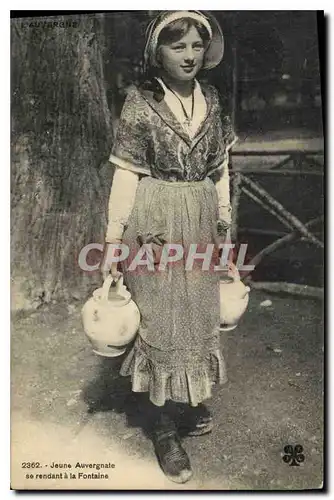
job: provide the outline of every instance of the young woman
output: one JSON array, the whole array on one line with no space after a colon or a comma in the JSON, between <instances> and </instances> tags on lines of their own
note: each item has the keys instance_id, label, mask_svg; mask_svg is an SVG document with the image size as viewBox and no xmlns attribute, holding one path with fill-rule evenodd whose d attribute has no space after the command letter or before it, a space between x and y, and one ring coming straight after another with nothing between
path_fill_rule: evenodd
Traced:
<instances>
[{"instance_id":1,"label":"young woman","mask_svg":"<svg viewBox=\"0 0 334 500\"><path fill-rule=\"evenodd\" d=\"M161 271L157 266L163 245L167 243L181 245L186 254L193 244L198 244L198 252L203 252L208 245L223 242L229 229L231 217L229 190L228 151L236 139L228 118L221 107L217 91L214 87L198 83L196 76L201 69L210 69L219 64L223 56L224 43L220 26L214 18L197 11L167 11L157 16L148 27L144 57L147 80L141 85L128 93L121 115L114 148L109 160L116 166L109 203L109 219L106 242L113 244L121 242L129 247L130 257L121 264L124 280L141 312L141 325L136 339L122 364L121 375L132 377L132 391L146 392L151 405L152 435L156 454L164 473L174 482L186 482L192 474L190 461L182 445L176 424L166 410L166 402L182 403L190 406L193 425L189 434L200 435L212 431L212 416L203 401L210 398L213 384L226 382L226 371L220 345L219 294L219 272L202 271L201 264L186 269L185 258ZM155 261L153 272L139 268L132 270L130 260L144 244L152 244ZM119 274L113 263L110 270L116 278Z\"/></svg>"}]
</instances>

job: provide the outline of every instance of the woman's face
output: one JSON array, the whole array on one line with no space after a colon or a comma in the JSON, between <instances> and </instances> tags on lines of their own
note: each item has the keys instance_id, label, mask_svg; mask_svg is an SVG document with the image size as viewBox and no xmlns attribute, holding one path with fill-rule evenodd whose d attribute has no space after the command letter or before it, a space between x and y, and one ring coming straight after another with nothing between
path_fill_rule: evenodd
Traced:
<instances>
[{"instance_id":1,"label":"woman's face","mask_svg":"<svg viewBox=\"0 0 334 500\"><path fill-rule=\"evenodd\" d=\"M193 79L201 68L203 64L203 60L205 49L203 41L195 26L191 26L188 32L180 39L176 42L160 45L159 49L160 61L163 68L173 79L184 81L188 81Z\"/></svg>"}]
</instances>

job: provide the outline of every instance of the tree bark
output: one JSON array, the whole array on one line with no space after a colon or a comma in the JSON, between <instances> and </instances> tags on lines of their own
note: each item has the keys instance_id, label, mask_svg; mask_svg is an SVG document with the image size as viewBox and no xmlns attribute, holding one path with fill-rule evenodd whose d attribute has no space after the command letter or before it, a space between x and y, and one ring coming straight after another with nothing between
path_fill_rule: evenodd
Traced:
<instances>
[{"instance_id":1,"label":"tree bark","mask_svg":"<svg viewBox=\"0 0 334 500\"><path fill-rule=\"evenodd\" d=\"M12 303L14 309L22 306L22 300L35 307L52 299L84 296L100 280L99 271L87 275L78 265L78 256L83 246L93 242L103 243L106 226L107 204L111 181L112 168L100 168L105 163L112 144L112 122L105 93L103 59L104 37L101 14L76 17L77 27L31 28L23 26L17 19L11 23L12 52L12 146L11 189L11 253L12 275ZM70 17L58 17L52 20L68 22Z\"/></svg>"}]
</instances>

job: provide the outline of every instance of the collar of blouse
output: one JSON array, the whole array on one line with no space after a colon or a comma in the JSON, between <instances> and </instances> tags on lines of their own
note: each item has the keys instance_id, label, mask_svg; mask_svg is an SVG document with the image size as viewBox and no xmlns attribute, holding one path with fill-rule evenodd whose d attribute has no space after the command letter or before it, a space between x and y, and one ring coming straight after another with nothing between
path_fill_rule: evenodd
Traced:
<instances>
[{"instance_id":1,"label":"collar of blouse","mask_svg":"<svg viewBox=\"0 0 334 500\"><path fill-rule=\"evenodd\" d=\"M201 87L197 80L195 80L192 94L188 99L183 99L166 86L162 79L157 78L158 82L162 85L165 94L164 98L167 105L188 134L192 139L206 116L207 107L206 100L202 92Z\"/></svg>"},{"instance_id":2,"label":"collar of blouse","mask_svg":"<svg viewBox=\"0 0 334 500\"><path fill-rule=\"evenodd\" d=\"M195 141L199 140L206 132L210 124L210 119L214 101L214 96L213 91L210 86L202 83L201 86L196 80L194 92L196 91L193 119L190 127L185 125L184 120L182 116L183 112L180 104L173 93L166 88L162 81L161 84L158 79L145 82L138 88L142 96L150 106L178 135L182 137L184 141L190 145Z\"/></svg>"}]
</instances>

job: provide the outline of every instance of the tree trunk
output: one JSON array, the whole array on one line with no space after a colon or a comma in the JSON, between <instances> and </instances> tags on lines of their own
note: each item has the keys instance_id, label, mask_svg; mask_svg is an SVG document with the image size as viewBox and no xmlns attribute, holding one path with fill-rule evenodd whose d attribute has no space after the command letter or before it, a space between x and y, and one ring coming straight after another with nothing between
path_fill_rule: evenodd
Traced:
<instances>
[{"instance_id":1,"label":"tree trunk","mask_svg":"<svg viewBox=\"0 0 334 500\"><path fill-rule=\"evenodd\" d=\"M112 178L112 168L105 164L112 145L112 133L111 118L105 93L103 59L103 18L100 14L77 17L77 27L23 27L20 21L14 20L11 25L12 45L12 140L11 195L11 228L12 308L35 307L52 299L76 297L83 297L100 282L99 270L89 274L80 269L78 262L79 251L90 242L104 243L108 197ZM58 17L52 21L69 22L69 17Z\"/></svg>"}]
</instances>

